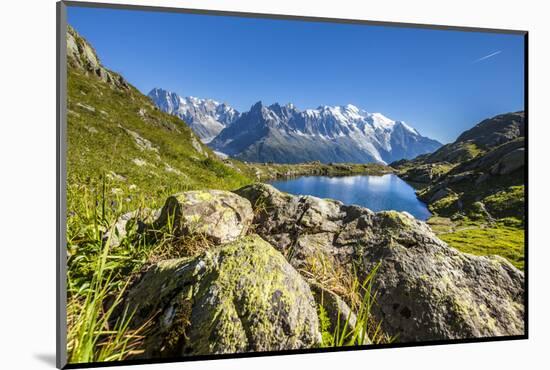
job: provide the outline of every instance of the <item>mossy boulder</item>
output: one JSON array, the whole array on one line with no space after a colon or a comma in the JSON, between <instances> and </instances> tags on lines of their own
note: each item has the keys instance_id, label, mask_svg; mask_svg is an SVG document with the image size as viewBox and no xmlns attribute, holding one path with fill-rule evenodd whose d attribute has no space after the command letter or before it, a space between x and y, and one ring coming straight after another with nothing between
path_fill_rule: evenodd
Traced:
<instances>
[{"instance_id":1,"label":"mossy boulder","mask_svg":"<svg viewBox=\"0 0 550 370\"><path fill-rule=\"evenodd\" d=\"M321 337L314 298L308 285L294 268L268 243L255 234L212 249L193 259L180 259L164 261L152 266L130 289L126 302L130 309L137 309L132 323L132 327L139 327L152 318L151 329L145 340L143 358L150 358L209 354L238 353L254 351L272 351L315 347L320 343Z\"/></svg>"},{"instance_id":2,"label":"mossy boulder","mask_svg":"<svg viewBox=\"0 0 550 370\"><path fill-rule=\"evenodd\" d=\"M252 207L249 201L231 192L218 190L202 190L181 193L171 196L167 199L159 217L154 224L154 229L158 230L168 227L170 232L177 236L202 236L216 244L228 243L246 234L253 219Z\"/></svg>"},{"instance_id":3,"label":"mossy boulder","mask_svg":"<svg viewBox=\"0 0 550 370\"><path fill-rule=\"evenodd\" d=\"M381 239L370 241L362 258L365 271L370 271L379 265L374 281L374 286L378 293L378 299L372 313L380 320L385 331L397 336L396 341L401 342L472 338L511 335L519 335L524 334L523 307L524 281L523 273L503 258L495 256L483 257L466 254L449 247L432 234L418 233L402 240L394 239L387 241Z\"/></svg>"}]
</instances>

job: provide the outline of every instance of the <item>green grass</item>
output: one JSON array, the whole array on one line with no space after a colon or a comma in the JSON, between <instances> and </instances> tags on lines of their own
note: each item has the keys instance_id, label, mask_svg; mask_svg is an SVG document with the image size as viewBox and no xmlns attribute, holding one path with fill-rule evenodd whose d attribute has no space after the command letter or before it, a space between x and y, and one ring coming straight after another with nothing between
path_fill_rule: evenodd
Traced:
<instances>
[{"instance_id":1,"label":"green grass","mask_svg":"<svg viewBox=\"0 0 550 370\"><path fill-rule=\"evenodd\" d=\"M498 255L504 257L519 269L523 269L524 265L524 228L506 226L503 221L497 225L492 227L466 226L453 232L439 234L438 237L460 251L477 255Z\"/></svg>"},{"instance_id":2,"label":"green grass","mask_svg":"<svg viewBox=\"0 0 550 370\"><path fill-rule=\"evenodd\" d=\"M431 212L440 215L444 215L453 214L456 210L456 204L459 198L457 194L452 193L440 199L435 202L431 203L428 207Z\"/></svg>"},{"instance_id":3,"label":"green grass","mask_svg":"<svg viewBox=\"0 0 550 370\"><path fill-rule=\"evenodd\" d=\"M504 190L491 195L483 199L483 201L490 213L496 216L501 217L517 216L519 214L523 218L524 201L525 193L524 184L519 186L512 186Z\"/></svg>"},{"instance_id":4,"label":"green grass","mask_svg":"<svg viewBox=\"0 0 550 370\"><path fill-rule=\"evenodd\" d=\"M128 239L116 248L110 248L110 240L104 241L105 232L109 230L122 212L124 204L120 195L115 199L103 197L108 184L104 183L99 189L92 190L85 186L69 185L67 194L69 215L67 225L67 285L68 289L67 310L67 349L69 362L78 363L123 360L140 348L143 330L129 330L128 326L133 313L121 307L122 298L127 286L131 273L136 271L144 264L148 257L148 247L141 243L129 244L128 242L134 235L130 234ZM114 314L123 309L123 315Z\"/></svg>"},{"instance_id":5,"label":"green grass","mask_svg":"<svg viewBox=\"0 0 550 370\"><path fill-rule=\"evenodd\" d=\"M375 319L371 312L376 302L377 293L373 287L373 281L380 264L378 264L366 277L361 284L356 276L354 279L350 294L355 296L359 299L349 301L351 310L356 313L356 320L355 325L351 325L350 317L344 317L340 311L337 316L337 322L333 323L334 330L330 333L331 322L324 307L320 304L318 309L322 339L321 347L332 347L355 346L386 343L392 343L394 339L383 332L381 328L382 322Z\"/></svg>"},{"instance_id":6,"label":"green grass","mask_svg":"<svg viewBox=\"0 0 550 370\"><path fill-rule=\"evenodd\" d=\"M132 87L128 90L123 91L116 89L94 77L86 75L78 70L69 67L68 82L68 122L67 173L68 183L72 185L83 185L96 189L102 182L102 175L111 178L107 194L121 193L127 196L123 200L130 204L130 208L140 203L140 197L147 201L161 200L167 193L204 188L235 189L251 182L251 178L225 165L205 146L198 141L184 122L155 108L150 100Z\"/></svg>"},{"instance_id":7,"label":"green grass","mask_svg":"<svg viewBox=\"0 0 550 370\"><path fill-rule=\"evenodd\" d=\"M330 347L334 345L334 338L333 334L330 329L331 325L330 319L326 310L322 305L318 305L318 314L320 329L322 336L322 341L321 347Z\"/></svg>"},{"instance_id":8,"label":"green grass","mask_svg":"<svg viewBox=\"0 0 550 370\"><path fill-rule=\"evenodd\" d=\"M124 360L127 356L139 350L146 326L131 330L128 326L134 313L121 306L123 298L129 279L123 277L120 271L125 258L112 253L109 239L104 245L98 228L88 230L89 239L85 245L93 250L85 254L73 254L69 260L75 262L69 265L68 273L67 340L68 359L70 363L80 363ZM114 314L118 309L123 311L118 317ZM79 270L78 266L85 266L85 272Z\"/></svg>"},{"instance_id":9,"label":"green grass","mask_svg":"<svg viewBox=\"0 0 550 370\"><path fill-rule=\"evenodd\" d=\"M446 217L433 216L426 221L432 230L433 231L437 234L449 233L453 231L454 224L452 220L451 219Z\"/></svg>"},{"instance_id":10,"label":"green grass","mask_svg":"<svg viewBox=\"0 0 550 370\"><path fill-rule=\"evenodd\" d=\"M480 154L484 153L483 152L475 143L465 143L462 149L467 153L467 157L474 158Z\"/></svg>"}]
</instances>

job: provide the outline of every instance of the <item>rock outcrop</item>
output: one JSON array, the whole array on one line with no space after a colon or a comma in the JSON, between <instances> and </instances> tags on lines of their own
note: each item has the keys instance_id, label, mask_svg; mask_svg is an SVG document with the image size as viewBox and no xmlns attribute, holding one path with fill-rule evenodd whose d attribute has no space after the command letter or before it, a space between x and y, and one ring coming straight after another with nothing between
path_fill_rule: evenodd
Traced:
<instances>
[{"instance_id":1,"label":"rock outcrop","mask_svg":"<svg viewBox=\"0 0 550 370\"><path fill-rule=\"evenodd\" d=\"M125 299L128 309L135 312L130 326L137 329L151 320L144 344L144 358L310 348L321 345L326 329L331 333L347 321L348 331L354 329L359 320L354 311L359 307L344 294L335 290L326 282L344 278L361 282L371 278L369 291L375 303L370 309L369 320L380 327L385 336L399 342L409 342L519 335L524 334L524 277L522 272L500 256L482 257L461 253L439 240L425 223L404 212L387 211L375 213L367 209L309 196L294 196L280 192L270 185L254 184L237 190L235 194L222 191L193 191L179 194L168 199L156 224L164 224L169 214L174 214L174 230L181 233L200 232L211 238L210 247L198 256L157 262L135 279ZM321 325L318 318L321 304L330 323ZM320 266L331 275L320 280L314 270Z\"/></svg>"},{"instance_id":2,"label":"rock outcrop","mask_svg":"<svg viewBox=\"0 0 550 370\"><path fill-rule=\"evenodd\" d=\"M125 90L129 89L129 85L123 77L103 67L97 54L94 48L84 39L69 25L66 36L67 48L67 60L69 65L83 71L94 75L105 82L116 88Z\"/></svg>"},{"instance_id":3,"label":"rock outcrop","mask_svg":"<svg viewBox=\"0 0 550 370\"><path fill-rule=\"evenodd\" d=\"M484 215L475 213L480 201L485 203L488 198L499 192L508 190L511 186L522 186L525 182L525 118L524 111L499 115L481 122L459 136L455 142L448 144L431 154L420 156L411 161L403 160L392 164L404 179L419 185L422 189L417 192L420 199L428 203L430 211L438 216L454 218L471 217L480 218ZM508 212L509 215L523 221L524 205L520 203L515 212Z\"/></svg>"},{"instance_id":4,"label":"rock outcrop","mask_svg":"<svg viewBox=\"0 0 550 370\"><path fill-rule=\"evenodd\" d=\"M170 357L188 355L234 353L254 351L270 351L316 347L320 342L321 338L315 304L310 288L297 271L290 266L283 256L258 236L251 235L231 243L216 247L193 259L180 259L164 261L152 266L131 289L126 300L129 307L137 309L131 326L139 327L149 320L152 313L158 313L154 319L144 345L143 358Z\"/></svg>"},{"instance_id":5,"label":"rock outcrop","mask_svg":"<svg viewBox=\"0 0 550 370\"><path fill-rule=\"evenodd\" d=\"M249 200L254 208L255 214L254 223L256 232L286 255L290 255L290 263L296 267L301 267L310 259L318 258L320 254L333 258L339 258L341 263L349 263L353 253L353 248L347 244L345 239L357 230L344 230L342 220L346 214L341 202L333 200L324 200L310 196L293 196L279 191L270 185L258 184L236 190L237 194ZM350 207L358 212L363 212L365 217L372 217L373 212L355 207ZM332 243L340 232L344 233L340 242Z\"/></svg>"},{"instance_id":6,"label":"rock outcrop","mask_svg":"<svg viewBox=\"0 0 550 370\"><path fill-rule=\"evenodd\" d=\"M281 193L269 185L257 184L236 191L251 201L256 211L254 222L256 232L290 258L290 262L297 268L307 268L307 259L325 255L335 264L352 274L352 263L360 261L358 272L363 278L378 265L378 270L374 279L374 287L379 295L373 313L381 323L385 332L403 342L523 334L523 273L502 258L473 256L459 252L438 239L427 225L406 213L393 211L374 213L367 209L309 196L293 196Z\"/></svg>"},{"instance_id":7,"label":"rock outcrop","mask_svg":"<svg viewBox=\"0 0 550 370\"><path fill-rule=\"evenodd\" d=\"M464 132L457 138L457 142L465 142L470 141L481 147L490 148L496 147L500 145L525 135L525 115L523 111L517 112L498 115L492 118L486 119L475 126L471 129Z\"/></svg>"}]
</instances>

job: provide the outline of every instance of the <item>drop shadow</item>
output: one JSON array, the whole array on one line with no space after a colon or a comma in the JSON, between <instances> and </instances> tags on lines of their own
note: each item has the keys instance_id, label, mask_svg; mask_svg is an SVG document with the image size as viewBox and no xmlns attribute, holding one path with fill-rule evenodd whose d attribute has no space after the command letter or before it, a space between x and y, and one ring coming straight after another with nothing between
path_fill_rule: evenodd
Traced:
<instances>
[{"instance_id":1,"label":"drop shadow","mask_svg":"<svg viewBox=\"0 0 550 370\"><path fill-rule=\"evenodd\" d=\"M43 354L34 354L34 358L35 358L43 363L47 365L49 365L55 368L56 366L56 355L54 354L49 353L47 354L41 353Z\"/></svg>"}]
</instances>

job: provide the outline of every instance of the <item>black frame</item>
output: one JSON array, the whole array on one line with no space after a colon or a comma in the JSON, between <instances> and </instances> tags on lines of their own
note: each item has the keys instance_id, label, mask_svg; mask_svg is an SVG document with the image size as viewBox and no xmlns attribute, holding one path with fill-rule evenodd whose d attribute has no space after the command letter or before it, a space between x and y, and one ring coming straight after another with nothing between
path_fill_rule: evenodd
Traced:
<instances>
[{"instance_id":1,"label":"black frame","mask_svg":"<svg viewBox=\"0 0 550 370\"><path fill-rule=\"evenodd\" d=\"M57 28L56 37L57 52L56 79L57 83L56 106L57 135L56 150L57 201L56 228L56 291L57 295L56 306L56 366L60 369L89 368L131 365L182 362L300 354L337 352L389 348L399 348L438 345L490 342L529 339L528 279L529 275L528 241L529 229L528 195L529 171L529 144L528 133L529 129L528 110L528 56L528 30L518 30L452 26L335 18L291 15L183 8L73 1L62 1L56 3ZM377 344L348 347L320 348L210 355L185 356L170 358L98 362L71 364L67 363L66 342L66 239L66 131L67 119L66 82L67 78L66 59L66 41L65 34L67 25L66 8L70 6L172 13L196 14L253 18L320 22L348 24L388 26L393 27L492 33L520 35L524 36L524 99L525 125L525 164L524 168L525 186L524 283L524 315L525 331L523 335L441 340L391 344Z\"/></svg>"}]
</instances>

